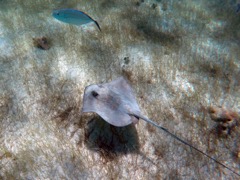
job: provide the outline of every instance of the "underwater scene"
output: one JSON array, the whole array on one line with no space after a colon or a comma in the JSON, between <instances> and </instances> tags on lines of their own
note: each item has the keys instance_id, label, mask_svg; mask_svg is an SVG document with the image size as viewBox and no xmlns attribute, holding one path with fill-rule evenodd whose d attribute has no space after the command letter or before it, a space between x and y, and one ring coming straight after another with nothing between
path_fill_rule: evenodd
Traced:
<instances>
[{"instance_id":1,"label":"underwater scene","mask_svg":"<svg viewBox=\"0 0 240 180\"><path fill-rule=\"evenodd\" d=\"M66 179L70 180L81 179L132 179L136 180L159 179L240 179L240 0L93 0L89 1L77 0L0 0L0 179Z\"/></svg>"}]
</instances>

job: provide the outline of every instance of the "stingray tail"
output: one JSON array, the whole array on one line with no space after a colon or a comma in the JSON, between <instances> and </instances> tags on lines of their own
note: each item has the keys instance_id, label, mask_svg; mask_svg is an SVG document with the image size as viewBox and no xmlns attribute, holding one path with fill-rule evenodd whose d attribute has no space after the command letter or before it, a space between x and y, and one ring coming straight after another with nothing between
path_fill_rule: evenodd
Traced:
<instances>
[{"instance_id":1,"label":"stingray tail","mask_svg":"<svg viewBox=\"0 0 240 180\"><path fill-rule=\"evenodd\" d=\"M101 31L101 29L97 21L94 20L94 22L100 31Z\"/></svg>"},{"instance_id":2,"label":"stingray tail","mask_svg":"<svg viewBox=\"0 0 240 180\"><path fill-rule=\"evenodd\" d=\"M216 159L205 153L192 145L188 143L182 139L178 137L174 134L168 131L169 130L165 128L161 126L160 126L156 123L149 119L143 116L139 116L139 118L140 118L151 124L164 131L168 134L172 136L172 137L176 139L182 143L188 146L202 154L209 158L215 162L219 164L225 168L232 172L238 176L240 176L240 174L231 169Z\"/></svg>"}]
</instances>

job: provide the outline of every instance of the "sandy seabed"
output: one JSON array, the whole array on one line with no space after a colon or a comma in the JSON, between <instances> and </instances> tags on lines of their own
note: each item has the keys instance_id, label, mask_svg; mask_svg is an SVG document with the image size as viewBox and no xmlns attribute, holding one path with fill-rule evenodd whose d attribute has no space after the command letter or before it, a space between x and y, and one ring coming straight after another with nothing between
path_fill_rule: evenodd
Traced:
<instances>
[{"instance_id":1,"label":"sandy seabed","mask_svg":"<svg viewBox=\"0 0 240 180\"><path fill-rule=\"evenodd\" d=\"M216 123L209 117L208 106L222 106L240 113L240 14L236 13L237 1L229 0L200 1L148 0L143 1L111 0L94 0L90 2L51 0L0 0L0 179L7 179L238 179L236 175L202 155L177 141L163 132L142 121L135 125L119 128L111 126L95 114L81 114L83 92L86 86L110 81L123 75L131 84L142 112L151 119L223 163L236 172L240 173L240 156L236 156L240 151L239 126L223 137L216 132ZM93 23L79 27L59 22L51 16L52 9L71 8L82 10L99 22L101 33ZM50 48L46 50L39 49L33 44L33 39L45 36L49 41Z\"/></svg>"}]
</instances>

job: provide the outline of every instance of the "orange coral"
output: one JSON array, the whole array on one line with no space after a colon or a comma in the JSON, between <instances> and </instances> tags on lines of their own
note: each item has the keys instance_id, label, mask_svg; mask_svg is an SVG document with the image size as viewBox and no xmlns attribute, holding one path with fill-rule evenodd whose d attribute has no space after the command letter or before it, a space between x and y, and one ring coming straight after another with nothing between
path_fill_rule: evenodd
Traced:
<instances>
[{"instance_id":1,"label":"orange coral","mask_svg":"<svg viewBox=\"0 0 240 180\"><path fill-rule=\"evenodd\" d=\"M224 107L209 107L209 113L212 120L218 123L218 124L217 128L219 133L223 135L227 135L231 133L229 132L237 125L240 118L239 114L237 112L223 108Z\"/></svg>"}]
</instances>

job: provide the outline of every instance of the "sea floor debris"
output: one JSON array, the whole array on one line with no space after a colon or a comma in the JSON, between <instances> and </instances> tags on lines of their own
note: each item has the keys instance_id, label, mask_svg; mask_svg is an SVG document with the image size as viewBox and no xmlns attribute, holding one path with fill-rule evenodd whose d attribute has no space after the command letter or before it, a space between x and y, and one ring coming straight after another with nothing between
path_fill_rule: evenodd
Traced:
<instances>
[{"instance_id":1,"label":"sea floor debris","mask_svg":"<svg viewBox=\"0 0 240 180\"><path fill-rule=\"evenodd\" d=\"M44 36L43 37L35 38L33 38L33 42L34 46L41 49L46 50L50 49L50 43L48 38Z\"/></svg>"},{"instance_id":2,"label":"sea floor debris","mask_svg":"<svg viewBox=\"0 0 240 180\"><path fill-rule=\"evenodd\" d=\"M229 135L234 128L238 125L240 117L238 113L229 109L228 109L221 107L209 107L209 113L212 120L218 123L217 126L217 131L219 135L221 135L225 136Z\"/></svg>"}]
</instances>

